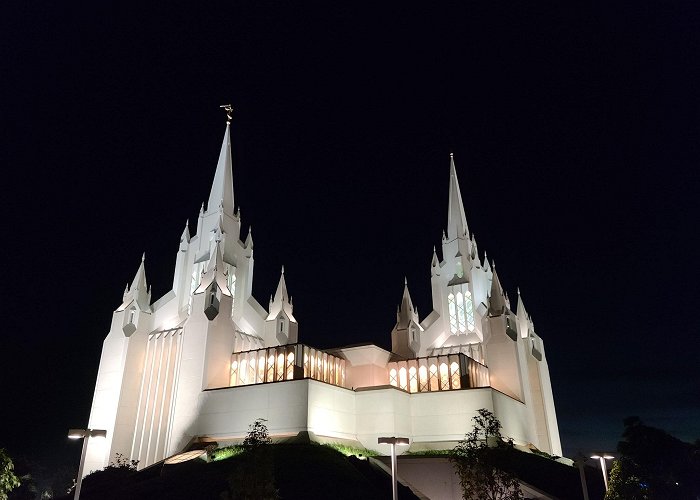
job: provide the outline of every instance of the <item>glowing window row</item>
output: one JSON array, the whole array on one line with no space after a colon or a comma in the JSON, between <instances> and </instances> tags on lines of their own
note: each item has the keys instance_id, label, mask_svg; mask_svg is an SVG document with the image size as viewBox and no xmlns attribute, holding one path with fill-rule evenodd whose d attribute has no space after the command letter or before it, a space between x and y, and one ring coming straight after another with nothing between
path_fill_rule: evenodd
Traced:
<instances>
[{"instance_id":1,"label":"glowing window row","mask_svg":"<svg viewBox=\"0 0 700 500\"><path fill-rule=\"evenodd\" d=\"M303 346L304 352L304 377L323 381L335 385L345 387L345 360L339 358L307 346Z\"/></svg>"},{"instance_id":2,"label":"glowing window row","mask_svg":"<svg viewBox=\"0 0 700 500\"><path fill-rule=\"evenodd\" d=\"M230 373L230 386L237 386L289 380L306 378L310 378L341 386L345 385L345 361L336 357L301 344L290 344L269 348L237 353L232 354Z\"/></svg>"},{"instance_id":3,"label":"glowing window row","mask_svg":"<svg viewBox=\"0 0 700 500\"><path fill-rule=\"evenodd\" d=\"M489 386L489 377L487 367L462 354L455 355L427 357L389 363L389 384L407 391L411 393L440 391L465 388L484 387Z\"/></svg>"}]
</instances>

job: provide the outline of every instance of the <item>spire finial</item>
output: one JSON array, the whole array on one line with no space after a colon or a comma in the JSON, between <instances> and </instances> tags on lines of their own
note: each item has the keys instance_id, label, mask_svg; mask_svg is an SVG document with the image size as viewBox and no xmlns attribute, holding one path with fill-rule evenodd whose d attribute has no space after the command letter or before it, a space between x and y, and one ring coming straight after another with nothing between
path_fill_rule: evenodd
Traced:
<instances>
[{"instance_id":1,"label":"spire finial","mask_svg":"<svg viewBox=\"0 0 700 500\"><path fill-rule=\"evenodd\" d=\"M450 158L453 158L454 157L454 153L451 151L449 154Z\"/></svg>"},{"instance_id":2,"label":"spire finial","mask_svg":"<svg viewBox=\"0 0 700 500\"><path fill-rule=\"evenodd\" d=\"M404 280L404 284L407 285L407 278L405 275Z\"/></svg>"},{"instance_id":3,"label":"spire finial","mask_svg":"<svg viewBox=\"0 0 700 500\"><path fill-rule=\"evenodd\" d=\"M231 104L226 104L224 105L220 105L220 108L222 108L225 110L227 117L227 125L230 125L232 118L233 108Z\"/></svg>"},{"instance_id":4,"label":"spire finial","mask_svg":"<svg viewBox=\"0 0 700 500\"><path fill-rule=\"evenodd\" d=\"M142 255L142 262L146 261L145 260L145 250Z\"/></svg>"},{"instance_id":5,"label":"spire finial","mask_svg":"<svg viewBox=\"0 0 700 500\"><path fill-rule=\"evenodd\" d=\"M284 264L283 266L282 264L281 270L281 274L284 274L285 272Z\"/></svg>"}]
</instances>

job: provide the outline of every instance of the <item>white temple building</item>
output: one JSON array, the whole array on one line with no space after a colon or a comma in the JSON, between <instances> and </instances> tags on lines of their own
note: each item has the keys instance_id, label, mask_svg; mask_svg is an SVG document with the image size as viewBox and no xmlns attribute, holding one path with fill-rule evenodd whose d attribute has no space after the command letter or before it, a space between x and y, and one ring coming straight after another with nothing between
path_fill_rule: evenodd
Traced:
<instances>
[{"instance_id":1,"label":"white temple building","mask_svg":"<svg viewBox=\"0 0 700 500\"><path fill-rule=\"evenodd\" d=\"M503 435L512 437L517 445L530 446L555 455L562 455L545 349L519 294L515 313L485 253L482 259L467 225L454 159L450 158L447 230L442 239L442 261L434 251L430 265L433 309L424 319L418 317L406 284L391 335L392 353L371 343L323 350L299 343L299 328L282 270L278 287L266 309L252 295L254 256L251 232L242 238L240 213L235 213L230 128L227 124L206 209L201 209L194 236L186 226L180 238L171 290L153 303L143 260L113 315L110 330L104 341L88 428L108 430L106 439L89 439L84 473L105 467L120 453L144 467L187 449L192 443L209 440L221 443L241 441L253 420L264 417L273 440L305 434L320 442L341 442L385 452L377 443L378 436L409 436L412 450L452 448L470 430L477 408L491 409L503 426Z\"/></svg>"}]
</instances>

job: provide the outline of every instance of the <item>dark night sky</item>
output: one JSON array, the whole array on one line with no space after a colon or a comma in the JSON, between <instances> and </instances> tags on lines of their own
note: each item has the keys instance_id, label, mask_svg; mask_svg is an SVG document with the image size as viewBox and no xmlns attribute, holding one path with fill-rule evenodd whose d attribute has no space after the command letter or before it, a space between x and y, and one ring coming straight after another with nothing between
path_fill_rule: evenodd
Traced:
<instances>
[{"instance_id":1,"label":"dark night sky","mask_svg":"<svg viewBox=\"0 0 700 500\"><path fill-rule=\"evenodd\" d=\"M246 227L255 227L255 297L265 305L284 263L303 342L324 348L371 340L387 348L405 275L422 317L430 311L429 262L446 224L449 151L455 153L469 225L483 251L496 260L501 280L514 302L518 285L546 347L565 454L616 447L624 416L635 415L688 441L700 437L700 375L696 318L699 203L697 199L700 126L700 7L693 1L641 6L637 3L488 2L397 4L380 8L356 4L258 1L236 6L210 3L152 8L107 2L6 3L0 16L0 163L3 167L4 257L0 378L2 390L0 446L46 463L77 460L80 446L65 440L66 429L87 423L102 342L126 282L132 279L143 251L155 300L169 289L180 233L187 218L193 223L209 192L224 129L223 103L234 103L233 142L235 195Z\"/></svg>"}]
</instances>

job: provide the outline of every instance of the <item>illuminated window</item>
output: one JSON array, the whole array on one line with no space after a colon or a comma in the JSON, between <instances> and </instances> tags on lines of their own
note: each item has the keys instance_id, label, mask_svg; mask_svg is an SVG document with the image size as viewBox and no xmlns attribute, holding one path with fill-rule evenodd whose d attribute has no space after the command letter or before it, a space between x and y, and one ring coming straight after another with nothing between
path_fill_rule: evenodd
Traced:
<instances>
[{"instance_id":1,"label":"illuminated window","mask_svg":"<svg viewBox=\"0 0 700 500\"><path fill-rule=\"evenodd\" d=\"M286 380L292 380L294 377L294 372L293 374L294 366L294 353L290 352L287 356L287 367Z\"/></svg>"},{"instance_id":2,"label":"illuminated window","mask_svg":"<svg viewBox=\"0 0 700 500\"><path fill-rule=\"evenodd\" d=\"M263 353L259 353L257 363L257 378L255 382L260 383L264 382L265 374L265 356L264 351Z\"/></svg>"},{"instance_id":3,"label":"illuminated window","mask_svg":"<svg viewBox=\"0 0 700 500\"><path fill-rule=\"evenodd\" d=\"M268 358L267 361L267 371L266 382L270 382L274 381L274 362L275 360L274 355L271 354Z\"/></svg>"},{"instance_id":4,"label":"illuminated window","mask_svg":"<svg viewBox=\"0 0 700 500\"><path fill-rule=\"evenodd\" d=\"M409 392L413 393L418 392L417 369L413 366L409 368Z\"/></svg>"},{"instance_id":5,"label":"illuminated window","mask_svg":"<svg viewBox=\"0 0 700 500\"><path fill-rule=\"evenodd\" d=\"M448 368L446 363L441 363L440 366L440 380L441 390L444 390L449 389L449 381Z\"/></svg>"},{"instance_id":6,"label":"illuminated window","mask_svg":"<svg viewBox=\"0 0 700 500\"><path fill-rule=\"evenodd\" d=\"M238 377L238 363L237 361L233 361L231 365L231 370L230 385L232 386L236 386L238 381L237 379Z\"/></svg>"},{"instance_id":7,"label":"illuminated window","mask_svg":"<svg viewBox=\"0 0 700 500\"><path fill-rule=\"evenodd\" d=\"M427 391L429 390L428 385L427 368L424 366L420 366L419 371L419 387L421 392Z\"/></svg>"},{"instance_id":8,"label":"illuminated window","mask_svg":"<svg viewBox=\"0 0 700 500\"><path fill-rule=\"evenodd\" d=\"M234 307L235 303L236 283L236 277L235 273L236 269L233 265L228 267L227 284L231 295L232 302L231 313L232 318L233 316Z\"/></svg>"},{"instance_id":9,"label":"illuminated window","mask_svg":"<svg viewBox=\"0 0 700 500\"><path fill-rule=\"evenodd\" d=\"M468 331L474 331L475 326L473 304L471 293L468 289L466 285L460 285L456 295L451 292L448 296L448 308L450 323L450 330L452 334L462 334Z\"/></svg>"},{"instance_id":10,"label":"illuminated window","mask_svg":"<svg viewBox=\"0 0 700 500\"><path fill-rule=\"evenodd\" d=\"M255 382L255 374L256 376L255 367L255 359L254 357L250 360L248 368L248 375L247 379L249 384L254 384Z\"/></svg>"},{"instance_id":11,"label":"illuminated window","mask_svg":"<svg viewBox=\"0 0 700 500\"><path fill-rule=\"evenodd\" d=\"M304 377L310 377L309 361L308 348L304 348L305 352L304 353Z\"/></svg>"},{"instance_id":12,"label":"illuminated window","mask_svg":"<svg viewBox=\"0 0 700 500\"><path fill-rule=\"evenodd\" d=\"M245 358L241 361L240 366L240 382L241 386L246 384L247 366L247 361Z\"/></svg>"},{"instance_id":13,"label":"illuminated window","mask_svg":"<svg viewBox=\"0 0 700 500\"><path fill-rule=\"evenodd\" d=\"M461 260L456 263L456 273L459 278L462 278L463 276L463 268Z\"/></svg>"},{"instance_id":14,"label":"illuminated window","mask_svg":"<svg viewBox=\"0 0 700 500\"><path fill-rule=\"evenodd\" d=\"M397 379L397 373L396 369L392 368L389 373L389 381L390 385L394 386L398 386Z\"/></svg>"},{"instance_id":15,"label":"illuminated window","mask_svg":"<svg viewBox=\"0 0 700 500\"><path fill-rule=\"evenodd\" d=\"M467 290L465 293L465 305L466 313L467 327L469 331L474 331L474 327L475 325L474 320L474 316L473 303L471 293Z\"/></svg>"},{"instance_id":16,"label":"illuminated window","mask_svg":"<svg viewBox=\"0 0 700 500\"><path fill-rule=\"evenodd\" d=\"M285 358L284 354L280 353L277 358L277 365L276 374L277 372L276 380L279 381L284 380L285 368Z\"/></svg>"},{"instance_id":17,"label":"illuminated window","mask_svg":"<svg viewBox=\"0 0 700 500\"><path fill-rule=\"evenodd\" d=\"M405 390L408 390L407 383L407 372L405 367L401 367L399 371L399 383L401 388Z\"/></svg>"},{"instance_id":18,"label":"illuminated window","mask_svg":"<svg viewBox=\"0 0 700 500\"><path fill-rule=\"evenodd\" d=\"M453 389L460 389L460 377L459 366L457 362L452 362L450 366L451 380L451 385Z\"/></svg>"},{"instance_id":19,"label":"illuminated window","mask_svg":"<svg viewBox=\"0 0 700 500\"><path fill-rule=\"evenodd\" d=\"M432 391L439 391L440 389L437 374L437 367L435 364L431 364L430 367L429 390Z\"/></svg>"},{"instance_id":20,"label":"illuminated window","mask_svg":"<svg viewBox=\"0 0 700 500\"><path fill-rule=\"evenodd\" d=\"M458 331L457 315L456 312L455 297L451 292L448 296L448 306L450 322L450 330L452 334L456 334Z\"/></svg>"}]
</instances>

